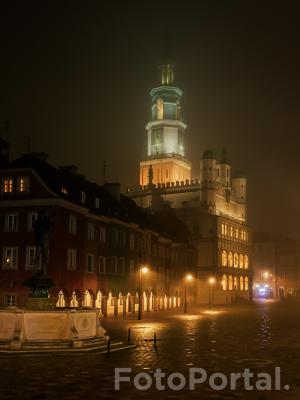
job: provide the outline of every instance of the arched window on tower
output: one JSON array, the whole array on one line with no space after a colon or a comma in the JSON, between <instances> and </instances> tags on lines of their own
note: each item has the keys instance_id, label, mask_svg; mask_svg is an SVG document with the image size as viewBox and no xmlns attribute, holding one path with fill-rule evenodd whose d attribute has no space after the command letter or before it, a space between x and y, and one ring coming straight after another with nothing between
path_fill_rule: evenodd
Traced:
<instances>
[{"instance_id":1,"label":"arched window on tower","mask_svg":"<svg viewBox=\"0 0 300 400\"><path fill-rule=\"evenodd\" d=\"M247 269L248 269L249 265L249 260L248 255L245 255L244 258L244 268Z\"/></svg>"},{"instance_id":2,"label":"arched window on tower","mask_svg":"<svg viewBox=\"0 0 300 400\"><path fill-rule=\"evenodd\" d=\"M161 120L162 118L163 120L164 112L164 103L162 99L160 97L157 101L157 119Z\"/></svg>"},{"instance_id":3,"label":"arched window on tower","mask_svg":"<svg viewBox=\"0 0 300 400\"><path fill-rule=\"evenodd\" d=\"M231 251L228 253L228 265L229 267L233 267L233 255Z\"/></svg>"},{"instance_id":4,"label":"arched window on tower","mask_svg":"<svg viewBox=\"0 0 300 400\"><path fill-rule=\"evenodd\" d=\"M239 260L238 255L237 253L234 253L234 268L238 268L238 264Z\"/></svg>"},{"instance_id":5,"label":"arched window on tower","mask_svg":"<svg viewBox=\"0 0 300 400\"><path fill-rule=\"evenodd\" d=\"M226 267L227 265L227 254L225 250L223 250L222 253L222 266Z\"/></svg>"},{"instance_id":6,"label":"arched window on tower","mask_svg":"<svg viewBox=\"0 0 300 400\"><path fill-rule=\"evenodd\" d=\"M233 290L233 277L230 275L229 274L228 281L228 288L229 290Z\"/></svg>"}]
</instances>

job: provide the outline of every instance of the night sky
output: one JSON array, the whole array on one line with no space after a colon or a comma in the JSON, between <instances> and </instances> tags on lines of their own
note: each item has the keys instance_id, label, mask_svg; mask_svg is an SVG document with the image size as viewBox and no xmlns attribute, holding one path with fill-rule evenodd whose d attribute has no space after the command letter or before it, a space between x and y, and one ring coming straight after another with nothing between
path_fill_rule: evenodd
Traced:
<instances>
[{"instance_id":1,"label":"night sky","mask_svg":"<svg viewBox=\"0 0 300 400\"><path fill-rule=\"evenodd\" d=\"M172 55L176 63L175 81L184 92L183 105L184 119L188 126L189 156L193 163L194 175L198 175L199 158L202 151L209 148L220 154L222 147L226 147L233 169L243 170L249 178L249 222L251 227L300 237L300 221L299 92L300 52L299 13L294 2L258 1L123 1L11 1L1 8L1 56L0 121L10 120L8 139L12 147L12 156L16 157L28 149L29 137L31 151L46 151L54 165L76 164L86 177L101 183L103 178L103 160L107 160L107 175L109 180L120 181L123 187L138 184L139 174L139 161L146 153L145 127L150 114L149 90L158 83L158 63L166 52ZM5 136L1 125L1 136Z\"/></svg>"}]
</instances>

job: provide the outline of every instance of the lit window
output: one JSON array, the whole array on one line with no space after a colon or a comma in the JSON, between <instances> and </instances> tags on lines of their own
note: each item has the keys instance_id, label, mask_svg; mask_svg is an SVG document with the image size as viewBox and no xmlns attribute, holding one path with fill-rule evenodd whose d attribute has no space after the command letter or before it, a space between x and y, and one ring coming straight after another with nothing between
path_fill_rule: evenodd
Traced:
<instances>
[{"instance_id":1,"label":"lit window","mask_svg":"<svg viewBox=\"0 0 300 400\"><path fill-rule=\"evenodd\" d=\"M240 277L240 290L243 291L244 289L244 278L242 277Z\"/></svg>"},{"instance_id":2,"label":"lit window","mask_svg":"<svg viewBox=\"0 0 300 400\"><path fill-rule=\"evenodd\" d=\"M234 268L238 268L239 260L238 254L236 253L234 253Z\"/></svg>"},{"instance_id":3,"label":"lit window","mask_svg":"<svg viewBox=\"0 0 300 400\"><path fill-rule=\"evenodd\" d=\"M227 226L225 223L224 228L224 234L226 237L227 233Z\"/></svg>"},{"instance_id":4,"label":"lit window","mask_svg":"<svg viewBox=\"0 0 300 400\"><path fill-rule=\"evenodd\" d=\"M4 247L3 250L3 269L17 269L18 255L18 248L16 247Z\"/></svg>"},{"instance_id":5,"label":"lit window","mask_svg":"<svg viewBox=\"0 0 300 400\"><path fill-rule=\"evenodd\" d=\"M235 230L235 238L238 239L239 235L239 231L237 227Z\"/></svg>"},{"instance_id":6,"label":"lit window","mask_svg":"<svg viewBox=\"0 0 300 400\"><path fill-rule=\"evenodd\" d=\"M87 271L91 273L94 272L94 255L92 254L88 254L87 257Z\"/></svg>"},{"instance_id":7,"label":"lit window","mask_svg":"<svg viewBox=\"0 0 300 400\"><path fill-rule=\"evenodd\" d=\"M238 290L238 278L236 277L235 276L233 282L234 290Z\"/></svg>"},{"instance_id":8,"label":"lit window","mask_svg":"<svg viewBox=\"0 0 300 400\"><path fill-rule=\"evenodd\" d=\"M232 252L229 252L228 255L228 266L231 267L233 266L233 257Z\"/></svg>"},{"instance_id":9,"label":"lit window","mask_svg":"<svg viewBox=\"0 0 300 400\"><path fill-rule=\"evenodd\" d=\"M233 237L233 228L234 227L230 226L230 237Z\"/></svg>"},{"instance_id":10,"label":"lit window","mask_svg":"<svg viewBox=\"0 0 300 400\"><path fill-rule=\"evenodd\" d=\"M106 272L106 258L102 256L100 256L99 259L99 274L105 274Z\"/></svg>"},{"instance_id":11,"label":"lit window","mask_svg":"<svg viewBox=\"0 0 300 400\"><path fill-rule=\"evenodd\" d=\"M225 275L223 275L222 282L222 288L223 290L227 290L227 276Z\"/></svg>"},{"instance_id":12,"label":"lit window","mask_svg":"<svg viewBox=\"0 0 300 400\"><path fill-rule=\"evenodd\" d=\"M248 277L245 277L244 284L244 290L246 290L246 292L249 288L249 281Z\"/></svg>"},{"instance_id":13,"label":"lit window","mask_svg":"<svg viewBox=\"0 0 300 400\"><path fill-rule=\"evenodd\" d=\"M233 277L230 275L228 278L228 290L233 290Z\"/></svg>"},{"instance_id":14,"label":"lit window","mask_svg":"<svg viewBox=\"0 0 300 400\"><path fill-rule=\"evenodd\" d=\"M95 199L95 208L98 209L100 208L100 200L97 196Z\"/></svg>"},{"instance_id":15,"label":"lit window","mask_svg":"<svg viewBox=\"0 0 300 400\"><path fill-rule=\"evenodd\" d=\"M247 269L248 269L249 265L249 260L248 255L245 255L244 258L244 268Z\"/></svg>"},{"instance_id":16,"label":"lit window","mask_svg":"<svg viewBox=\"0 0 300 400\"><path fill-rule=\"evenodd\" d=\"M61 190L62 193L66 195L68 194L68 191L64 186Z\"/></svg>"},{"instance_id":17,"label":"lit window","mask_svg":"<svg viewBox=\"0 0 300 400\"><path fill-rule=\"evenodd\" d=\"M101 243L105 243L106 241L106 229L104 227L100 227L100 241Z\"/></svg>"},{"instance_id":18,"label":"lit window","mask_svg":"<svg viewBox=\"0 0 300 400\"><path fill-rule=\"evenodd\" d=\"M242 254L240 254L239 257L239 267L242 268L244 267L244 258Z\"/></svg>"},{"instance_id":19,"label":"lit window","mask_svg":"<svg viewBox=\"0 0 300 400\"><path fill-rule=\"evenodd\" d=\"M226 267L227 265L227 254L225 250L223 250L222 253L222 266Z\"/></svg>"},{"instance_id":20,"label":"lit window","mask_svg":"<svg viewBox=\"0 0 300 400\"><path fill-rule=\"evenodd\" d=\"M28 192L29 190L29 178L27 177L18 177L17 182L17 191L21 193L24 192Z\"/></svg>"},{"instance_id":21,"label":"lit window","mask_svg":"<svg viewBox=\"0 0 300 400\"><path fill-rule=\"evenodd\" d=\"M13 191L13 179L12 177L8 177L6 178L2 178L2 193L12 193Z\"/></svg>"},{"instance_id":22,"label":"lit window","mask_svg":"<svg viewBox=\"0 0 300 400\"><path fill-rule=\"evenodd\" d=\"M161 120L162 118L163 120L164 108L164 104L162 99L160 97L157 101L157 119Z\"/></svg>"},{"instance_id":23,"label":"lit window","mask_svg":"<svg viewBox=\"0 0 300 400\"><path fill-rule=\"evenodd\" d=\"M33 231L34 229L34 223L36 222L38 215L38 213L36 212L32 212L28 214L28 231Z\"/></svg>"},{"instance_id":24,"label":"lit window","mask_svg":"<svg viewBox=\"0 0 300 400\"><path fill-rule=\"evenodd\" d=\"M70 234L74 234L74 236L77 232L77 220L76 216L72 215L70 215L69 220L69 232Z\"/></svg>"},{"instance_id":25,"label":"lit window","mask_svg":"<svg viewBox=\"0 0 300 400\"><path fill-rule=\"evenodd\" d=\"M116 257L112 257L111 260L111 274L117 274L117 259Z\"/></svg>"},{"instance_id":26,"label":"lit window","mask_svg":"<svg viewBox=\"0 0 300 400\"><path fill-rule=\"evenodd\" d=\"M34 269L36 260L35 261L36 255L36 247L32 246L28 246L27 248L26 246L26 266L25 264L26 269ZM40 256L36 267L37 269L41 269L41 256Z\"/></svg>"},{"instance_id":27,"label":"lit window","mask_svg":"<svg viewBox=\"0 0 300 400\"><path fill-rule=\"evenodd\" d=\"M16 305L16 294L7 294L4 296L4 300L5 306L10 307L15 307Z\"/></svg>"},{"instance_id":28,"label":"lit window","mask_svg":"<svg viewBox=\"0 0 300 400\"><path fill-rule=\"evenodd\" d=\"M119 274L125 274L125 259L123 258L119 258L118 269Z\"/></svg>"},{"instance_id":29,"label":"lit window","mask_svg":"<svg viewBox=\"0 0 300 400\"><path fill-rule=\"evenodd\" d=\"M88 240L94 240L94 224L90 223L88 223Z\"/></svg>"},{"instance_id":30,"label":"lit window","mask_svg":"<svg viewBox=\"0 0 300 400\"><path fill-rule=\"evenodd\" d=\"M5 219L5 231L8 232L17 232L18 230L18 214L16 213L12 213L10 214L6 214Z\"/></svg>"},{"instance_id":31,"label":"lit window","mask_svg":"<svg viewBox=\"0 0 300 400\"><path fill-rule=\"evenodd\" d=\"M70 249L69 247L68 252L67 269L70 270L76 270L76 249Z\"/></svg>"},{"instance_id":32,"label":"lit window","mask_svg":"<svg viewBox=\"0 0 300 400\"><path fill-rule=\"evenodd\" d=\"M83 191L81 191L80 194L80 199L81 203L85 203L86 201L86 193Z\"/></svg>"}]
</instances>

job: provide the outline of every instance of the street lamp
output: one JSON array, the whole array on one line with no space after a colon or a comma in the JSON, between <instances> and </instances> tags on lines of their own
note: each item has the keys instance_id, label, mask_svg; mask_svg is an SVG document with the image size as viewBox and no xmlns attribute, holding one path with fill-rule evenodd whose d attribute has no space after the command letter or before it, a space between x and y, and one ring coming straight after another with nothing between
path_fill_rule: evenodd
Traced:
<instances>
[{"instance_id":1,"label":"street lamp","mask_svg":"<svg viewBox=\"0 0 300 400\"><path fill-rule=\"evenodd\" d=\"M216 282L216 278L214 277L209 277L208 281L209 287L209 309L213 308L212 307L213 297L213 286L214 286Z\"/></svg>"},{"instance_id":2,"label":"street lamp","mask_svg":"<svg viewBox=\"0 0 300 400\"><path fill-rule=\"evenodd\" d=\"M149 269L147 266L141 266L139 270L139 280L138 297L138 302L139 300L138 307L138 320L141 320L142 318L142 303L141 292L142 274L144 274L148 273Z\"/></svg>"},{"instance_id":3,"label":"street lamp","mask_svg":"<svg viewBox=\"0 0 300 400\"><path fill-rule=\"evenodd\" d=\"M187 282L191 282L193 280L193 276L190 274L186 274L184 279L185 283L184 288L184 313L187 313Z\"/></svg>"}]
</instances>

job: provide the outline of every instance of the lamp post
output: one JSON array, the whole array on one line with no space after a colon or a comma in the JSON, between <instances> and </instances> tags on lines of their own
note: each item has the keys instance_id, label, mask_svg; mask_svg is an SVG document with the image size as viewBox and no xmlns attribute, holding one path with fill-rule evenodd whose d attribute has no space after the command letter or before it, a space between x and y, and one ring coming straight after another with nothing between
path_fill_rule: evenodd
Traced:
<instances>
[{"instance_id":1,"label":"lamp post","mask_svg":"<svg viewBox=\"0 0 300 400\"><path fill-rule=\"evenodd\" d=\"M208 279L209 289L209 309L213 308L212 307L213 299L213 288L216 282L216 278L215 277L211 277Z\"/></svg>"},{"instance_id":2,"label":"lamp post","mask_svg":"<svg viewBox=\"0 0 300 400\"><path fill-rule=\"evenodd\" d=\"M193 276L190 274L186 274L184 278L185 285L184 286L184 312L186 315L187 311L187 282L191 282L193 280Z\"/></svg>"},{"instance_id":3,"label":"lamp post","mask_svg":"<svg viewBox=\"0 0 300 400\"><path fill-rule=\"evenodd\" d=\"M142 274L146 274L148 271L149 270L147 266L140 266L139 271L139 280L138 297L138 318L136 319L141 320L142 318L142 299L141 295L142 287L141 288L142 282Z\"/></svg>"}]
</instances>

